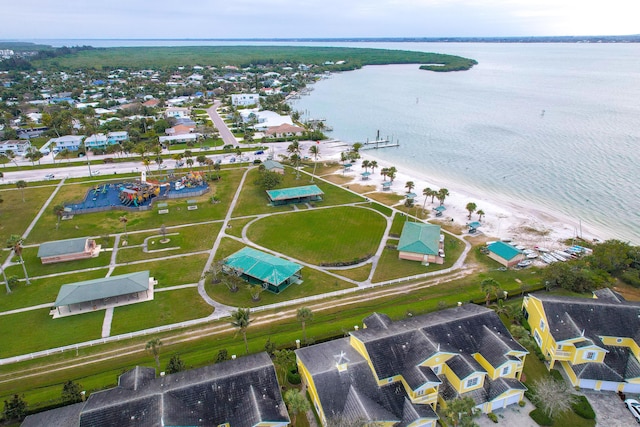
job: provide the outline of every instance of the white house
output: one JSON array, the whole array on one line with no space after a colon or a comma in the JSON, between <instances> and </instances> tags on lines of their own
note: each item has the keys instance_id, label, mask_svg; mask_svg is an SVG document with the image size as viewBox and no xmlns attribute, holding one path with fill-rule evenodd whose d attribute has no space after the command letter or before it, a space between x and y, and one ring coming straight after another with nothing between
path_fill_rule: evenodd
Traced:
<instances>
[{"instance_id":1,"label":"white house","mask_svg":"<svg viewBox=\"0 0 640 427\"><path fill-rule=\"evenodd\" d=\"M109 145L117 144L128 140L129 136L127 131L116 131L114 132L109 132L107 135L107 141Z\"/></svg>"},{"instance_id":2,"label":"white house","mask_svg":"<svg viewBox=\"0 0 640 427\"><path fill-rule=\"evenodd\" d=\"M8 151L12 151L15 155L20 156L24 156L31 147L31 144L29 140L6 140L0 142L0 153L5 155Z\"/></svg>"},{"instance_id":3,"label":"white house","mask_svg":"<svg viewBox=\"0 0 640 427\"><path fill-rule=\"evenodd\" d=\"M242 106L259 105L259 94L232 94L231 97L232 105L237 107L238 106Z\"/></svg>"},{"instance_id":4,"label":"white house","mask_svg":"<svg viewBox=\"0 0 640 427\"><path fill-rule=\"evenodd\" d=\"M85 146L89 149L99 148L103 148L106 147L107 143L107 136L102 133L98 133L100 134L95 134L88 137L84 140Z\"/></svg>"},{"instance_id":5,"label":"white house","mask_svg":"<svg viewBox=\"0 0 640 427\"><path fill-rule=\"evenodd\" d=\"M168 118L172 117L175 118L188 118L190 113L189 112L189 108L177 107L168 107L165 111L165 117Z\"/></svg>"},{"instance_id":6,"label":"white house","mask_svg":"<svg viewBox=\"0 0 640 427\"><path fill-rule=\"evenodd\" d=\"M184 143L192 141L197 141L198 134L191 133L187 134L183 134L163 136L158 137L160 143L168 142L169 144Z\"/></svg>"},{"instance_id":7,"label":"white house","mask_svg":"<svg viewBox=\"0 0 640 427\"><path fill-rule=\"evenodd\" d=\"M72 151L77 151L80 147L85 136L83 135L67 135L56 138L52 138L48 144L55 143L55 147L54 151L60 151L66 149Z\"/></svg>"}]
</instances>

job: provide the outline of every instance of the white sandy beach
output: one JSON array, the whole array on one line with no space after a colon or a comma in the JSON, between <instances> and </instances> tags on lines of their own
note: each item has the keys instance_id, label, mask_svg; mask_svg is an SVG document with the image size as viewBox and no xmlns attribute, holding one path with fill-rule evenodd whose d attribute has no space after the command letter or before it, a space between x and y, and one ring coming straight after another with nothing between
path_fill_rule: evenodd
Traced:
<instances>
[{"instance_id":1,"label":"white sandy beach","mask_svg":"<svg viewBox=\"0 0 640 427\"><path fill-rule=\"evenodd\" d=\"M445 201L446 210L440 220L450 221L454 224L465 225L469 222L478 220L478 215L473 213L470 221L465 206L470 202L474 202L485 214L481 221L482 225L479 229L480 234L486 236L487 240L510 239L515 243L530 247L537 245L555 249L566 246L563 241L580 235L586 240L601 239L605 237L585 224L551 212L546 212L538 208L509 200L494 200L478 194L453 182L441 182L423 172L409 169L403 166L392 164L384 160L384 150L368 150L360 152L362 158L345 175L353 178L352 184L375 185L377 191L381 191L384 178L379 171L384 167L396 166L398 170L390 191L404 195L406 191L405 185L407 181L413 181L415 185L413 192L419 196L415 200L416 204L422 206L425 200L422 190L428 187L437 190L443 187L448 189L450 194ZM324 142L321 149L322 160L340 160L340 152L346 151L347 147L344 142ZM365 160L377 160L378 168L363 182L361 175L364 170L360 163ZM425 207L430 210L439 205L438 200L429 198ZM428 220L435 219L434 214L430 214ZM336 173L342 174L342 170Z\"/></svg>"}]
</instances>

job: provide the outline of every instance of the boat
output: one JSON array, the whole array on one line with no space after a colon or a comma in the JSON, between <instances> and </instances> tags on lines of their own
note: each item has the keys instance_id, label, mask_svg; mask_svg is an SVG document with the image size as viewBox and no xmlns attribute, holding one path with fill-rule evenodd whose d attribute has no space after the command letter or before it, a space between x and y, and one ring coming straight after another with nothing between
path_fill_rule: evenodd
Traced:
<instances>
[{"instance_id":1,"label":"boat","mask_svg":"<svg viewBox=\"0 0 640 427\"><path fill-rule=\"evenodd\" d=\"M517 245L514 247L518 250L522 250L521 251L525 249L525 246L521 245Z\"/></svg>"},{"instance_id":2,"label":"boat","mask_svg":"<svg viewBox=\"0 0 640 427\"><path fill-rule=\"evenodd\" d=\"M552 252L548 252L550 253L548 255L554 258L558 261L565 262L567 261L567 259L563 257Z\"/></svg>"},{"instance_id":3,"label":"boat","mask_svg":"<svg viewBox=\"0 0 640 427\"><path fill-rule=\"evenodd\" d=\"M542 261L548 264L551 264L558 261L553 257L547 254L542 254L541 257Z\"/></svg>"},{"instance_id":4,"label":"boat","mask_svg":"<svg viewBox=\"0 0 640 427\"><path fill-rule=\"evenodd\" d=\"M534 252L528 254L526 254L526 258L529 259L534 259L538 258L538 254Z\"/></svg>"},{"instance_id":5,"label":"boat","mask_svg":"<svg viewBox=\"0 0 640 427\"><path fill-rule=\"evenodd\" d=\"M531 260L522 260L516 265L521 268L525 268L531 265L534 262Z\"/></svg>"},{"instance_id":6,"label":"boat","mask_svg":"<svg viewBox=\"0 0 640 427\"><path fill-rule=\"evenodd\" d=\"M567 253L562 251L556 250L554 250L553 253L554 255L562 257L566 260L570 259L572 257Z\"/></svg>"},{"instance_id":7,"label":"boat","mask_svg":"<svg viewBox=\"0 0 640 427\"><path fill-rule=\"evenodd\" d=\"M537 246L533 247L539 252L543 253L547 253L551 251L550 250L546 248Z\"/></svg>"}]
</instances>

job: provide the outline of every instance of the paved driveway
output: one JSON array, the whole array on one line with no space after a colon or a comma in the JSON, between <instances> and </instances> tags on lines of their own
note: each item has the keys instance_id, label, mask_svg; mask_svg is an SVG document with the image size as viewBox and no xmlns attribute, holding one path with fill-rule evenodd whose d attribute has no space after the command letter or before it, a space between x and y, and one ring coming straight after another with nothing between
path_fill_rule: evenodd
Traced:
<instances>
[{"instance_id":1,"label":"paved driveway","mask_svg":"<svg viewBox=\"0 0 640 427\"><path fill-rule=\"evenodd\" d=\"M596 425L603 427L624 427L633 426L638 424L626 407L623 401L619 398L617 394L613 392L593 391L581 390L587 398L596 414ZM627 399L635 397L627 395Z\"/></svg>"},{"instance_id":2,"label":"paved driveway","mask_svg":"<svg viewBox=\"0 0 640 427\"><path fill-rule=\"evenodd\" d=\"M497 410L494 412L498 417L498 422L497 424L492 421L484 414L475 420L479 427L494 427L498 426L509 427L539 427L528 415L535 407L525 399L526 406L522 407L516 404L511 405L504 409Z\"/></svg>"}]
</instances>

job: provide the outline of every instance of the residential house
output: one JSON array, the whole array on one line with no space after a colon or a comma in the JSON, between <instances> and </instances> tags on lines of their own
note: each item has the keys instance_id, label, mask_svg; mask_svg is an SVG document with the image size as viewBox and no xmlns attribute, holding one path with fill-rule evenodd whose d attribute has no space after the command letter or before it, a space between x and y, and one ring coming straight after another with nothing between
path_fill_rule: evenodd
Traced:
<instances>
[{"instance_id":1,"label":"residential house","mask_svg":"<svg viewBox=\"0 0 640 427\"><path fill-rule=\"evenodd\" d=\"M524 253L513 246L507 243L501 241L497 241L487 245L488 252L488 256L506 267L511 267L517 264L525 258Z\"/></svg>"},{"instance_id":2,"label":"residential house","mask_svg":"<svg viewBox=\"0 0 640 427\"><path fill-rule=\"evenodd\" d=\"M165 129L165 134L168 135L174 135L187 134L192 133L195 129L195 124L193 125L186 125L180 124L171 128Z\"/></svg>"},{"instance_id":3,"label":"residential house","mask_svg":"<svg viewBox=\"0 0 640 427\"><path fill-rule=\"evenodd\" d=\"M117 387L92 393L86 401L31 415L22 423L22 427L48 426L54 427L105 426L134 427L143 426L207 426L230 427L287 427L290 421L281 393L274 366L269 356L264 352L195 369L158 377L154 368L137 367L119 376Z\"/></svg>"},{"instance_id":4,"label":"residential house","mask_svg":"<svg viewBox=\"0 0 640 427\"><path fill-rule=\"evenodd\" d=\"M440 226L432 224L417 222L405 221L397 248L399 252L399 259L418 261L426 264L430 263L443 264L445 255L444 250L444 236L441 232Z\"/></svg>"},{"instance_id":5,"label":"residential house","mask_svg":"<svg viewBox=\"0 0 640 427\"><path fill-rule=\"evenodd\" d=\"M563 369L573 386L588 389L640 393L640 302L627 302L619 295L608 289L594 292L594 298L565 297L542 294L530 294L523 300L523 312L530 326L534 340L548 361L547 367Z\"/></svg>"},{"instance_id":6,"label":"residential house","mask_svg":"<svg viewBox=\"0 0 640 427\"><path fill-rule=\"evenodd\" d=\"M267 128L265 132L265 137L276 138L285 138L297 136L302 136L305 131L305 129L301 127L284 123L278 126L272 127Z\"/></svg>"},{"instance_id":7,"label":"residential house","mask_svg":"<svg viewBox=\"0 0 640 427\"><path fill-rule=\"evenodd\" d=\"M159 136L159 143L161 144L169 142L169 145L183 143L193 142L197 141L198 134L192 133L182 134L163 136Z\"/></svg>"},{"instance_id":8,"label":"residential house","mask_svg":"<svg viewBox=\"0 0 640 427\"><path fill-rule=\"evenodd\" d=\"M39 247L37 257L41 259L42 264L47 264L70 261L95 257L99 255L101 249L101 245L97 245L95 240L86 238L71 239L56 241L42 243Z\"/></svg>"},{"instance_id":9,"label":"residential house","mask_svg":"<svg viewBox=\"0 0 640 427\"><path fill-rule=\"evenodd\" d=\"M164 114L166 118L187 118L190 116L190 112L189 108L183 107L169 107L165 110Z\"/></svg>"},{"instance_id":10,"label":"residential house","mask_svg":"<svg viewBox=\"0 0 640 427\"><path fill-rule=\"evenodd\" d=\"M392 425L401 422L408 426L435 425L437 406L460 397L471 397L482 412L488 413L523 400L526 387L519 381L528 351L515 341L494 311L477 305L469 304L458 307L394 322L384 314L375 313L364 320L364 328L350 332L350 337L296 350L299 370L322 422L327 427L333 417L362 418L368 421Z\"/></svg>"},{"instance_id":11,"label":"residential house","mask_svg":"<svg viewBox=\"0 0 640 427\"><path fill-rule=\"evenodd\" d=\"M231 273L240 272L242 278L251 284L257 284L263 287L264 289L274 293L280 293L290 285L299 282L301 278L300 272L302 266L287 260L247 247L236 252L225 259L223 270Z\"/></svg>"},{"instance_id":12,"label":"residential house","mask_svg":"<svg viewBox=\"0 0 640 427\"><path fill-rule=\"evenodd\" d=\"M0 141L0 154L5 154L10 151L17 156L24 156L29 150L32 146L29 140L7 140L3 141Z\"/></svg>"},{"instance_id":13,"label":"residential house","mask_svg":"<svg viewBox=\"0 0 640 427\"><path fill-rule=\"evenodd\" d=\"M102 133L98 133L100 134L95 134L85 138L84 143L86 148L88 149L105 148L107 145L107 136Z\"/></svg>"},{"instance_id":14,"label":"residential house","mask_svg":"<svg viewBox=\"0 0 640 427\"><path fill-rule=\"evenodd\" d=\"M253 94L235 94L231 95L231 102L234 107L245 107L253 105L259 105L259 94L255 93Z\"/></svg>"},{"instance_id":15,"label":"residential house","mask_svg":"<svg viewBox=\"0 0 640 427\"><path fill-rule=\"evenodd\" d=\"M53 138L48 142L49 144L54 143L55 145L54 151L60 151L64 150L75 151L79 150L85 136L83 135L66 135L57 138Z\"/></svg>"},{"instance_id":16,"label":"residential house","mask_svg":"<svg viewBox=\"0 0 640 427\"><path fill-rule=\"evenodd\" d=\"M112 145L119 144L129 139L129 136L127 131L116 131L112 132L107 133L107 141L109 145Z\"/></svg>"}]
</instances>

